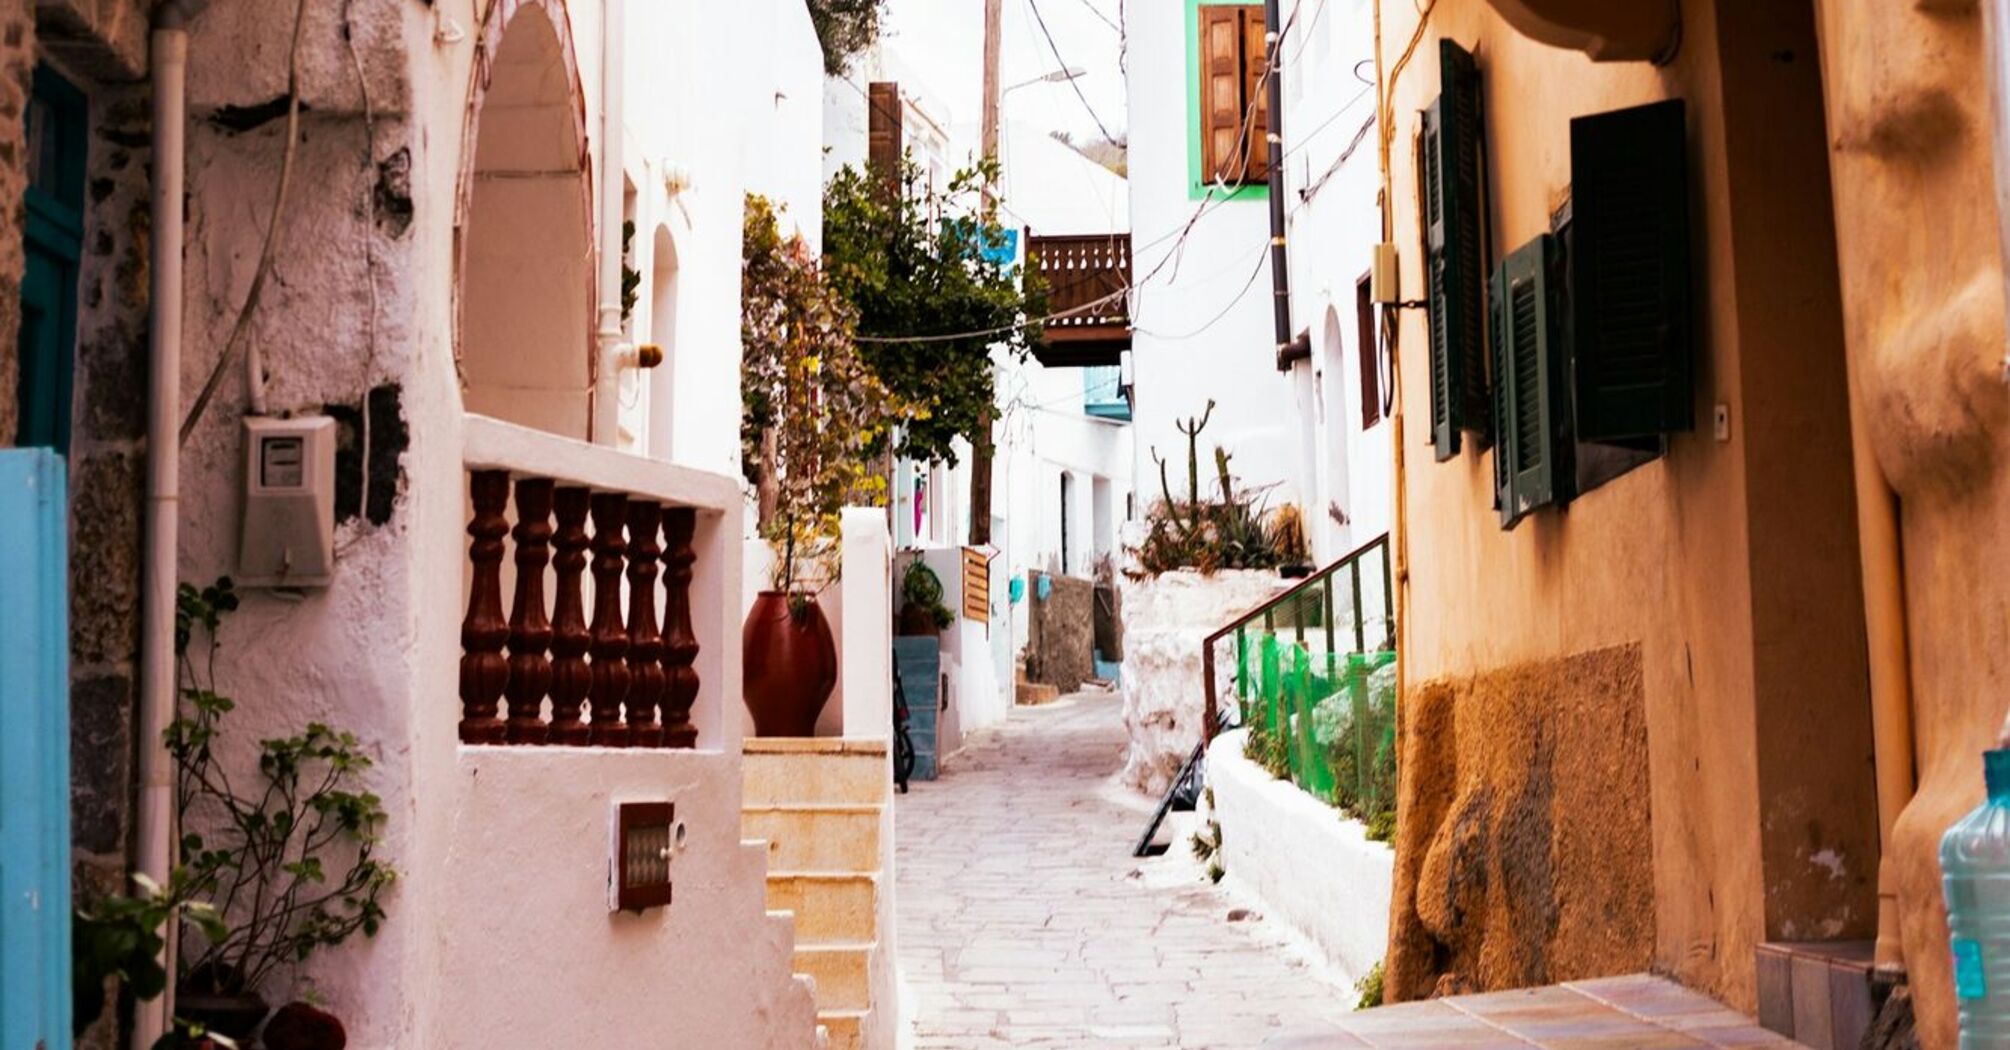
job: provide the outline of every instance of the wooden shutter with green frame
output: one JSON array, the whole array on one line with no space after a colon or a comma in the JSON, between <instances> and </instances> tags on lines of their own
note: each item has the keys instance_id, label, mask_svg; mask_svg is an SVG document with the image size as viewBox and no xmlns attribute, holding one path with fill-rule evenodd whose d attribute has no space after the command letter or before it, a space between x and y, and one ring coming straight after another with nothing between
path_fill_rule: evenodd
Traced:
<instances>
[{"instance_id":1,"label":"wooden shutter with green frame","mask_svg":"<svg viewBox=\"0 0 2010 1050\"><path fill-rule=\"evenodd\" d=\"M1694 429L1693 357L1690 310L1690 261L1684 104L1679 98L1642 106L1576 118L1571 121L1573 235L1570 254L1576 432L1581 441L1612 441Z\"/></svg>"},{"instance_id":2,"label":"wooden shutter with green frame","mask_svg":"<svg viewBox=\"0 0 2010 1050\"><path fill-rule=\"evenodd\" d=\"M1570 498L1574 474L1557 273L1557 253L1553 237L1544 234L1508 255L1491 278L1491 331L1495 370L1495 476L1502 527L1510 528L1535 509Z\"/></svg>"},{"instance_id":3,"label":"wooden shutter with green frame","mask_svg":"<svg viewBox=\"0 0 2010 1050\"><path fill-rule=\"evenodd\" d=\"M1195 8L1197 18L1199 111L1202 179L1232 188L1263 183L1268 175L1267 127L1268 117L1263 77L1268 68L1263 7L1257 4L1207 3Z\"/></svg>"},{"instance_id":4,"label":"wooden shutter with green frame","mask_svg":"<svg viewBox=\"0 0 2010 1050\"><path fill-rule=\"evenodd\" d=\"M1483 333L1485 250L1482 174L1484 141L1479 76L1472 55L1448 39L1440 42L1441 93L1424 113L1421 167L1425 221L1432 425L1432 440L1438 461L1448 460L1459 452L1462 430L1475 430L1486 440L1490 416Z\"/></svg>"}]
</instances>

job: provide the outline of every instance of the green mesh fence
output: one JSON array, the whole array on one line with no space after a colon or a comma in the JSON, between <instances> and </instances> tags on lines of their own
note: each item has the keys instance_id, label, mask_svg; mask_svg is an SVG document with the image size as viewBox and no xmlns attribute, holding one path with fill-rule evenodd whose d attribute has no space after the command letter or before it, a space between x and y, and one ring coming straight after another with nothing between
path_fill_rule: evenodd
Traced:
<instances>
[{"instance_id":1,"label":"green mesh fence","mask_svg":"<svg viewBox=\"0 0 2010 1050\"><path fill-rule=\"evenodd\" d=\"M1244 723L1250 727L1249 755L1271 772L1367 823L1372 837L1386 838L1393 828L1396 787L1396 743L1395 648L1385 543L1371 546L1305 584L1234 629L1233 691Z\"/></svg>"}]
</instances>

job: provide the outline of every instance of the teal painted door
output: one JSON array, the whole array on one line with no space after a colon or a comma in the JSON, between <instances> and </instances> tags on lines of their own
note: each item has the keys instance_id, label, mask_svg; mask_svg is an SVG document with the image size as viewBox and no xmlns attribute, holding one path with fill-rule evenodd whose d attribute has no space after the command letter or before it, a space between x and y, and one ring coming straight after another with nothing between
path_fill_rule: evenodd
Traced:
<instances>
[{"instance_id":1,"label":"teal painted door","mask_svg":"<svg viewBox=\"0 0 2010 1050\"><path fill-rule=\"evenodd\" d=\"M88 110L85 98L77 88L46 67L36 69L32 98L26 116L29 186L25 194L25 270L22 288L22 318L19 336L19 427L17 445L51 447L64 454L69 447L77 317L78 268L81 252Z\"/></svg>"},{"instance_id":2,"label":"teal painted door","mask_svg":"<svg viewBox=\"0 0 2010 1050\"><path fill-rule=\"evenodd\" d=\"M65 463L47 448L0 451L0 577L15 585L17 598L0 603L0 1048L7 1050L66 1050L71 1045L67 611Z\"/></svg>"}]
</instances>

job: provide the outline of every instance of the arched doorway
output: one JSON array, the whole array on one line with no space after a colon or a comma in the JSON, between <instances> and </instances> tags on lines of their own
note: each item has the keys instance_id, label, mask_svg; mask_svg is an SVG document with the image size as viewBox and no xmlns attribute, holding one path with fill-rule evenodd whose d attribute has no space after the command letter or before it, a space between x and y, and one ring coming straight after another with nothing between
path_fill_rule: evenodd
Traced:
<instances>
[{"instance_id":1,"label":"arched doorway","mask_svg":"<svg viewBox=\"0 0 2010 1050\"><path fill-rule=\"evenodd\" d=\"M500 0L492 6L477 55L464 160L459 228L458 346L467 410L583 440L588 436L592 399L591 364L594 264L590 180L580 82L561 0Z\"/></svg>"}]
</instances>

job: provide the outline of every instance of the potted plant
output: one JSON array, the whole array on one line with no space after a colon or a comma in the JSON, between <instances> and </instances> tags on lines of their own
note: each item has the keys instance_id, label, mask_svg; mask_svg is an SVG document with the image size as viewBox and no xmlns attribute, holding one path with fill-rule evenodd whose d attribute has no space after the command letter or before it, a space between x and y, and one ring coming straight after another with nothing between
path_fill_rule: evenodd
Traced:
<instances>
[{"instance_id":1,"label":"potted plant","mask_svg":"<svg viewBox=\"0 0 2010 1050\"><path fill-rule=\"evenodd\" d=\"M1271 545L1281 560L1279 571L1281 576L1297 579L1309 576L1312 570L1308 539L1302 512L1297 505L1286 503L1273 512L1270 528Z\"/></svg>"},{"instance_id":2,"label":"potted plant","mask_svg":"<svg viewBox=\"0 0 2010 1050\"><path fill-rule=\"evenodd\" d=\"M867 453L881 433L890 398L861 361L854 342L855 312L829 287L807 245L799 236L783 238L772 206L761 197L748 196L743 231L743 464L758 495L761 533L776 555L769 587L756 597L743 629L743 692L759 736L809 736L837 680L837 660L830 627L816 601L817 592L837 578L839 514L847 502L872 502L885 488L866 468Z\"/></svg>"},{"instance_id":3,"label":"potted plant","mask_svg":"<svg viewBox=\"0 0 2010 1050\"><path fill-rule=\"evenodd\" d=\"M224 721L235 702L216 691L213 675L218 625L238 603L227 578L201 591L184 584L179 595L177 623L181 709L165 733L166 745L178 768L177 800L184 826L174 884L214 904L214 913L183 914L177 1013L202 1031L240 1040L250 1035L270 1010L262 991L281 967L298 965L319 950L342 943L356 933L374 936L384 916L382 896L396 877L392 867L374 855L385 814L379 798L360 783L372 763L352 734L312 722L300 733L259 742L257 782L239 784L216 755ZM188 648L199 631L205 646L201 658L190 659Z\"/></svg>"},{"instance_id":4,"label":"potted plant","mask_svg":"<svg viewBox=\"0 0 2010 1050\"><path fill-rule=\"evenodd\" d=\"M909 565L902 575L903 604L899 616L899 634L903 636L935 636L954 622L955 615L943 602L944 589L939 577L917 556Z\"/></svg>"}]
</instances>

